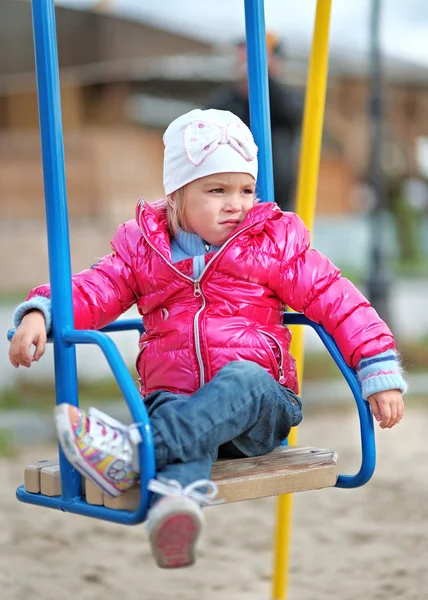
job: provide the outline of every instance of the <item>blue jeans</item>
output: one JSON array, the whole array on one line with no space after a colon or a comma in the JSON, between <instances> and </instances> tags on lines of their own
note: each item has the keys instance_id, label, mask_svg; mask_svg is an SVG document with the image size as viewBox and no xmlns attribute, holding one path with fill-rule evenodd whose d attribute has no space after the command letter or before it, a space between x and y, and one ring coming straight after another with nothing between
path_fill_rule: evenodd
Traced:
<instances>
[{"instance_id":1,"label":"blue jeans","mask_svg":"<svg viewBox=\"0 0 428 600\"><path fill-rule=\"evenodd\" d=\"M221 369L210 382L204 385L191 396L176 394L166 391L155 391L145 398L154 437L157 475L169 479L175 479L185 486L199 479L210 478L212 466L217 457L238 458L263 455L272 451L289 435L291 427L299 424L302 419L301 401L292 391L280 385L259 365L250 361L233 361Z\"/></svg>"}]
</instances>

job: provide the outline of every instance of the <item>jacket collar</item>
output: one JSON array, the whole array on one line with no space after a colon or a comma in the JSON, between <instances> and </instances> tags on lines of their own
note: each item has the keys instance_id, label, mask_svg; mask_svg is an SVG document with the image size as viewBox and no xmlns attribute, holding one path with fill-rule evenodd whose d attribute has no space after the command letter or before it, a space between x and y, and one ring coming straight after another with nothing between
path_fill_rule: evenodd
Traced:
<instances>
[{"instance_id":1,"label":"jacket collar","mask_svg":"<svg viewBox=\"0 0 428 600\"><path fill-rule=\"evenodd\" d=\"M267 221L279 219L283 214L280 208L276 203L260 202L251 209L244 220L236 230L234 230L233 234L242 229L247 229L250 225L252 233L260 233L263 229Z\"/></svg>"},{"instance_id":2,"label":"jacket collar","mask_svg":"<svg viewBox=\"0 0 428 600\"><path fill-rule=\"evenodd\" d=\"M167 213L167 199L162 199L152 203L149 203L143 199L140 199L137 204L136 211L136 221L141 231L146 239L171 262L171 254L170 233L168 228Z\"/></svg>"},{"instance_id":3,"label":"jacket collar","mask_svg":"<svg viewBox=\"0 0 428 600\"><path fill-rule=\"evenodd\" d=\"M171 262L171 257L170 234L168 229L167 216L167 200L163 199L150 203L141 198L137 203L136 212L136 220L144 236ZM273 203L257 203L249 212L244 220L236 230L234 230L232 235L236 235L240 230L251 228L251 233L254 234L260 233L264 228L266 221L275 220L281 217L282 212L277 204Z\"/></svg>"}]
</instances>

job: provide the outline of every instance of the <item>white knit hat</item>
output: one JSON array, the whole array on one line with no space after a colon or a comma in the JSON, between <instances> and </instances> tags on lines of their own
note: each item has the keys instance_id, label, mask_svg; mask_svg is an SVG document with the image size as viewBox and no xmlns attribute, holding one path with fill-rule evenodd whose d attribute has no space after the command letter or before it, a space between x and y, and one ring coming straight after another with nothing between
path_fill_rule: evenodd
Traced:
<instances>
[{"instance_id":1,"label":"white knit hat","mask_svg":"<svg viewBox=\"0 0 428 600\"><path fill-rule=\"evenodd\" d=\"M257 155L258 150L249 128L232 112L213 109L204 110L196 109L175 119L168 127L163 137L165 148L163 181L166 195L170 194L187 184L195 180L212 174L226 172L248 173L257 179L258 166Z\"/></svg>"}]
</instances>

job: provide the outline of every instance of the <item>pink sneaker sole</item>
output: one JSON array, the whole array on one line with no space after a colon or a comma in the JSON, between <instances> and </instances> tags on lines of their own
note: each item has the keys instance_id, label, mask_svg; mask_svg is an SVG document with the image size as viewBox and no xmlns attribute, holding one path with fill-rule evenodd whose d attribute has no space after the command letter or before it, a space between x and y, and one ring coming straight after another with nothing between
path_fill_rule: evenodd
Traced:
<instances>
[{"instance_id":1,"label":"pink sneaker sole","mask_svg":"<svg viewBox=\"0 0 428 600\"><path fill-rule=\"evenodd\" d=\"M149 534L154 556L159 567L164 568L182 568L192 565L195 561L194 547L200 532L200 525L199 521L188 514L174 514L176 515L167 516L157 527L152 529Z\"/></svg>"}]
</instances>

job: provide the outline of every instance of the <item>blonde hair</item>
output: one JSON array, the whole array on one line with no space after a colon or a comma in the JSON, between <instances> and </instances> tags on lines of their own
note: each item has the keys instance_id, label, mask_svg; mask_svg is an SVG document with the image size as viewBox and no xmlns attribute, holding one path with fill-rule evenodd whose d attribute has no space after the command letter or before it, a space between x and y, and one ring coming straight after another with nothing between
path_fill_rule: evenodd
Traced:
<instances>
[{"instance_id":1,"label":"blonde hair","mask_svg":"<svg viewBox=\"0 0 428 600\"><path fill-rule=\"evenodd\" d=\"M183 187L175 191L167 196L168 201L167 206L167 214L168 226L172 234L176 236L177 228L180 228L186 232L186 225L184 215L186 200L186 186Z\"/></svg>"}]
</instances>

